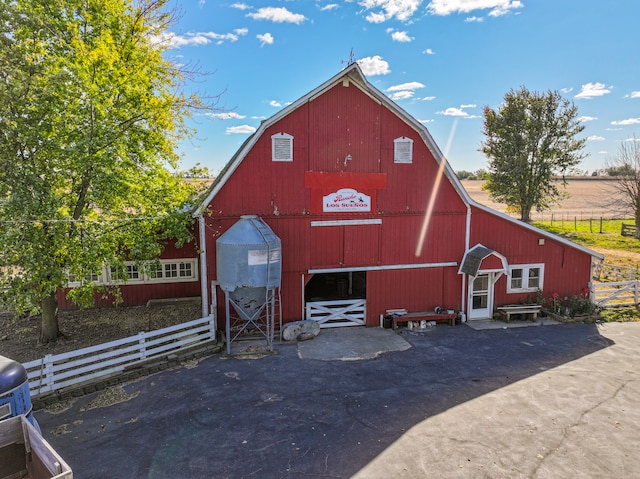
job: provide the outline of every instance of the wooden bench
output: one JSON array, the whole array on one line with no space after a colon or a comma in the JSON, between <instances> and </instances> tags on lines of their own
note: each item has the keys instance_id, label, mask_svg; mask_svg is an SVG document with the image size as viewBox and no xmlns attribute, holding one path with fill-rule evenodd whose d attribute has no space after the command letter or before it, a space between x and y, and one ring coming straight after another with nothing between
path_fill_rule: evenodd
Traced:
<instances>
[{"instance_id":1,"label":"wooden bench","mask_svg":"<svg viewBox=\"0 0 640 479\"><path fill-rule=\"evenodd\" d=\"M397 329L399 323L406 323L410 321L419 321L423 320L428 321L447 321L453 327L458 314L427 312L412 312L396 316L392 316L392 320L393 330Z\"/></svg>"},{"instance_id":2,"label":"wooden bench","mask_svg":"<svg viewBox=\"0 0 640 479\"><path fill-rule=\"evenodd\" d=\"M535 320L537 316L540 311L541 307L540 305L504 305L496 308L499 313L504 317L506 317L507 324L510 320L511 315L530 315L532 316L531 320Z\"/></svg>"}]
</instances>

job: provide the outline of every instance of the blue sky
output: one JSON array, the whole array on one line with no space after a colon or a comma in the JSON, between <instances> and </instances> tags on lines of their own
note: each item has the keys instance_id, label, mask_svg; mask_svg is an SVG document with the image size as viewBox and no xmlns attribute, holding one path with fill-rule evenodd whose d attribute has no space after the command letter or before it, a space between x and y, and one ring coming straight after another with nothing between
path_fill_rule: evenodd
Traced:
<instances>
[{"instance_id":1,"label":"blue sky","mask_svg":"<svg viewBox=\"0 0 640 479\"><path fill-rule=\"evenodd\" d=\"M355 0L343 1L286 0L254 1L184 0L177 3L182 16L169 32L169 58L210 73L194 86L200 94L221 95L217 106L221 111L194 116L195 137L181 145L184 169L199 163L216 174L262 121L324 82L345 67L352 51L369 81L427 127L443 152L455 121L457 125L447 156L454 170L474 170L486 167L486 158L478 150L483 139L483 106L498 108L507 92L524 86L533 91L556 90L575 104L585 125L586 153L581 169L591 171L603 167L625 141L640 140L640 2L636 0Z\"/></svg>"}]
</instances>

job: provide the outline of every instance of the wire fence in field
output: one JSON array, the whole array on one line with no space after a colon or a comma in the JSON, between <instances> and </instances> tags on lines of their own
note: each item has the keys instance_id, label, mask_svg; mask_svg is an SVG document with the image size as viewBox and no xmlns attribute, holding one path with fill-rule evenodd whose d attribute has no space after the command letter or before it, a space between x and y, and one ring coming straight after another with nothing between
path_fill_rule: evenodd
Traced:
<instances>
[{"instance_id":1,"label":"wire fence in field","mask_svg":"<svg viewBox=\"0 0 640 479\"><path fill-rule=\"evenodd\" d=\"M579 214L556 212L544 214L540 213L534 218L533 222L540 222L567 231L595 233L616 233L632 237L635 230L635 225L632 219L627 218L598 216L592 216L585 214Z\"/></svg>"}]
</instances>

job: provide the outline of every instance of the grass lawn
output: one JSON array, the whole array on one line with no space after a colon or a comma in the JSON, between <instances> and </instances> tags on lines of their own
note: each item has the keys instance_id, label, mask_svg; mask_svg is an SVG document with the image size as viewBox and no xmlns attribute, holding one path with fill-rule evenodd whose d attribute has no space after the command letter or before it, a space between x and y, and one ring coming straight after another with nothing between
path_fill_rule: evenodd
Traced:
<instances>
[{"instance_id":1,"label":"grass lawn","mask_svg":"<svg viewBox=\"0 0 640 479\"><path fill-rule=\"evenodd\" d=\"M563 236L577 243L590 248L605 248L605 249L626 251L636 253L640 253L640 240L633 237L621 235L622 223L629 224L633 224L633 220L594 219L590 220L549 221L533 222L532 225L553 233Z\"/></svg>"}]
</instances>

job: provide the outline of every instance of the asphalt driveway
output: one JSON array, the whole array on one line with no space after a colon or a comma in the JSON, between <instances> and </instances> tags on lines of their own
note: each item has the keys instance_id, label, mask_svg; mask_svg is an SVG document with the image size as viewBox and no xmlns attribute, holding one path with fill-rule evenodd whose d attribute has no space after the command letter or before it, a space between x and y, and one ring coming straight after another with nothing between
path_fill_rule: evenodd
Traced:
<instances>
[{"instance_id":1,"label":"asphalt driveway","mask_svg":"<svg viewBox=\"0 0 640 479\"><path fill-rule=\"evenodd\" d=\"M71 466L76 478L358 478L485 477L524 478L569 477L640 477L640 323L639 324L565 325L477 331L465 326L440 326L421 332L407 332L402 336L412 347L404 351L388 352L368 360L336 360L300 359L296 344L277 346L278 354L258 359L237 359L216 355L185 367L163 372L124 386L129 400L105 407L86 408L102 393L82 397L61 413L36 412L45 437Z\"/></svg>"}]
</instances>

